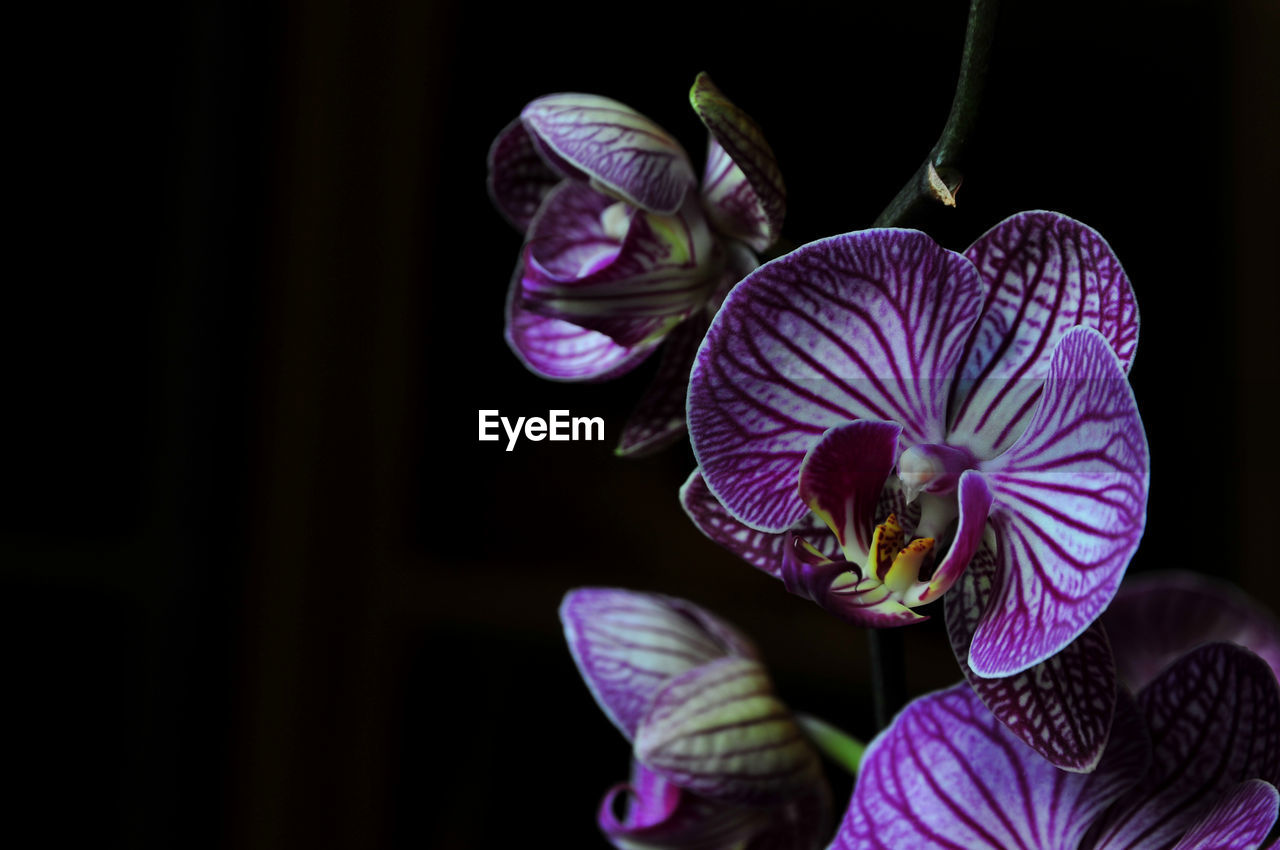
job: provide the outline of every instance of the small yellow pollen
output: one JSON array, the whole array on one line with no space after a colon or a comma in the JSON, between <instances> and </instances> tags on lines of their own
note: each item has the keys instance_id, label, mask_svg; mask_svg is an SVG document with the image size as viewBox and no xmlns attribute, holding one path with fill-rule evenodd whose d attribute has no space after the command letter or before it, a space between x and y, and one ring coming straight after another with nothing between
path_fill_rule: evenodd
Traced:
<instances>
[{"instance_id":1,"label":"small yellow pollen","mask_svg":"<svg viewBox=\"0 0 1280 850\"><path fill-rule=\"evenodd\" d=\"M867 573L883 580L884 574L892 565L895 553L902 547L904 534L894 514L890 514L885 520L875 528L870 548L870 560Z\"/></svg>"},{"instance_id":2,"label":"small yellow pollen","mask_svg":"<svg viewBox=\"0 0 1280 850\"><path fill-rule=\"evenodd\" d=\"M933 538L919 538L912 541L898 553L883 580L890 589L904 594L919 578L920 570L925 558L933 550L935 542Z\"/></svg>"}]
</instances>

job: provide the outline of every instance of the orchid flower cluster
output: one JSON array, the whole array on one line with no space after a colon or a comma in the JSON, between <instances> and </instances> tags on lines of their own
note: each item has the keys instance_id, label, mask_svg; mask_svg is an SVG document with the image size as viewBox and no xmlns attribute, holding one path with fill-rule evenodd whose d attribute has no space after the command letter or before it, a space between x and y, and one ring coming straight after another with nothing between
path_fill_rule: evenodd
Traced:
<instances>
[{"instance_id":1,"label":"orchid flower cluster","mask_svg":"<svg viewBox=\"0 0 1280 850\"><path fill-rule=\"evenodd\" d=\"M1144 426L1127 375L1137 349L1139 322L1134 289L1109 244L1094 229L1056 212L1024 211L999 223L962 252L949 251L920 231L886 228L857 231L812 242L760 266L756 257L779 237L785 202L778 166L758 126L701 75L690 97L711 138L701 186L682 147L662 129L622 103L595 96L563 93L534 100L496 139L489 156L491 197L524 239L507 302L507 341L530 370L554 380L605 380L630 370L666 340L665 363L623 434L620 454L651 452L688 432L697 466L678 495L690 519L709 538L850 625L897 628L942 613L962 682L911 702L864 751L850 807L834 830L816 723L794 715L775 693L754 644L722 619L683 599L605 588L572 590L560 610L570 652L597 703L633 748L632 779L607 793L597 815L601 831L618 848L1013 848L1175 850L1261 847L1276 821L1280 798L1280 629L1270 616L1225 586L1186 573L1123 579L1145 528L1150 463Z\"/></svg>"}]
</instances>

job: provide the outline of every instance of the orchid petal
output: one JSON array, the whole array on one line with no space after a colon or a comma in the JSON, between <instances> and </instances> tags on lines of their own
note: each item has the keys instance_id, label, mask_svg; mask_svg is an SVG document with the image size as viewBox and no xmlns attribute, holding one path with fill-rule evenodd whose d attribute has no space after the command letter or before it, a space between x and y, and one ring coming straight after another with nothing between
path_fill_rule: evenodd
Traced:
<instances>
[{"instance_id":1,"label":"orchid petal","mask_svg":"<svg viewBox=\"0 0 1280 850\"><path fill-rule=\"evenodd\" d=\"M668 215L678 211L696 180L689 158L677 141L658 125L624 104L608 98L593 95L565 93L542 97L527 105L521 116L526 125L549 150L588 176L595 187L610 195L656 213Z\"/></svg>"},{"instance_id":2,"label":"orchid petal","mask_svg":"<svg viewBox=\"0 0 1280 850\"><path fill-rule=\"evenodd\" d=\"M611 788L600 805L597 820L607 839L617 847L626 850L702 847L727 850L741 846L742 842L762 828L768 819L767 814L757 809L721 804L686 792L637 761L633 765L632 782ZM624 794L626 802L625 816L620 820L615 812L618 803Z\"/></svg>"},{"instance_id":3,"label":"orchid petal","mask_svg":"<svg viewBox=\"0 0 1280 850\"><path fill-rule=\"evenodd\" d=\"M799 494L817 516L825 521L838 538L847 558L854 561L865 560L870 550L877 500L895 464L902 427L896 423L865 419L830 428L805 456L799 472Z\"/></svg>"},{"instance_id":4,"label":"orchid petal","mask_svg":"<svg viewBox=\"0 0 1280 850\"><path fill-rule=\"evenodd\" d=\"M1174 846L1173 850L1254 850L1262 845L1276 819L1280 803L1280 795L1272 784L1259 780L1250 780L1236 786L1220 798L1211 810Z\"/></svg>"},{"instance_id":5,"label":"orchid petal","mask_svg":"<svg viewBox=\"0 0 1280 850\"><path fill-rule=\"evenodd\" d=\"M1128 370L1136 348L1139 324L1136 302L1128 279L1106 241L1088 226L1055 212L1022 212L1005 220L977 240L966 253L988 288L982 316L968 345L954 392L952 426L948 443L965 446L982 458L994 457L1013 443L1030 422L1058 341L1076 324L1099 330Z\"/></svg>"},{"instance_id":6,"label":"orchid petal","mask_svg":"<svg viewBox=\"0 0 1280 850\"><path fill-rule=\"evenodd\" d=\"M786 201L785 189L776 159L762 132L753 119L724 96L705 73L699 73L690 92L691 104L711 135L702 188L704 203L714 226L725 235L742 240L758 251L763 251L781 235Z\"/></svg>"},{"instance_id":7,"label":"orchid petal","mask_svg":"<svg viewBox=\"0 0 1280 850\"><path fill-rule=\"evenodd\" d=\"M961 476L957 487L959 510L957 529L952 543L947 553L938 565L923 594L919 597L918 604L925 604L944 594L962 574L981 545L993 499L992 489L981 474L973 470L966 470Z\"/></svg>"},{"instance_id":8,"label":"orchid petal","mask_svg":"<svg viewBox=\"0 0 1280 850\"><path fill-rule=\"evenodd\" d=\"M614 378L635 368L654 351L661 340L652 340L633 346L620 345L604 334L578 326L573 323L532 313L520 306L519 289L524 265L523 260L517 265L516 276L508 293L505 337L511 349L528 369L543 378L560 381L602 381Z\"/></svg>"},{"instance_id":9,"label":"orchid petal","mask_svg":"<svg viewBox=\"0 0 1280 850\"><path fill-rule=\"evenodd\" d=\"M749 658L727 657L700 666L669 680L656 694L651 709L641 718L635 737L636 758L682 788L712 799L751 804L774 804L805 790L821 780L820 759L784 705L776 697L762 664Z\"/></svg>"},{"instance_id":10,"label":"orchid petal","mask_svg":"<svg viewBox=\"0 0 1280 850\"><path fill-rule=\"evenodd\" d=\"M756 251L763 251L777 239L778 233L771 228L759 199L739 167L713 137L708 144L705 167L700 190L703 206L713 229L723 236L743 242Z\"/></svg>"},{"instance_id":11,"label":"orchid petal","mask_svg":"<svg viewBox=\"0 0 1280 850\"><path fill-rule=\"evenodd\" d=\"M616 454L627 457L643 457L657 452L679 439L686 432L685 415L689 371L707 325L705 318L698 311L669 334L658 370L632 414L625 423Z\"/></svg>"},{"instance_id":12,"label":"orchid petal","mask_svg":"<svg viewBox=\"0 0 1280 850\"><path fill-rule=\"evenodd\" d=\"M894 598L889 588L874 577L864 576L858 566L843 560L830 560L800 538L787 534L789 544L784 547L780 577L789 592L816 602L827 611L852 624L869 628L889 628L923 621L929 618L917 613Z\"/></svg>"},{"instance_id":13,"label":"orchid petal","mask_svg":"<svg viewBox=\"0 0 1280 850\"><path fill-rule=\"evenodd\" d=\"M1060 769L1084 774L1096 769L1108 740L1117 697L1115 665L1107 635L1100 624L1096 623L1058 654L1020 674L1001 678L980 678L968 667L969 646L997 575L997 560L990 544L980 547L957 585L945 597L946 624L954 653L969 685L988 709L1016 736Z\"/></svg>"},{"instance_id":14,"label":"orchid petal","mask_svg":"<svg viewBox=\"0 0 1280 850\"><path fill-rule=\"evenodd\" d=\"M662 360L655 376L625 425L616 453L621 456L642 457L659 451L686 433L685 416L689 375L695 355L708 326L712 310L695 310L693 314L669 334ZM758 266L758 259L745 247L735 243L726 249L726 267L721 277L716 305L739 280Z\"/></svg>"},{"instance_id":15,"label":"orchid petal","mask_svg":"<svg viewBox=\"0 0 1280 850\"><path fill-rule=\"evenodd\" d=\"M1280 676L1280 624L1275 617L1233 586L1184 570L1134 576L1123 583L1102 618L1115 642L1118 668L1122 680L1135 690L1144 686L1169 664L1200 644L1215 641L1232 642L1248 648L1258 655Z\"/></svg>"},{"instance_id":16,"label":"orchid petal","mask_svg":"<svg viewBox=\"0 0 1280 850\"><path fill-rule=\"evenodd\" d=\"M571 280L584 276L611 263L621 251L622 243L639 211L635 208L614 201L582 184L565 181L549 192L529 229L528 252L544 274L559 280Z\"/></svg>"},{"instance_id":17,"label":"orchid petal","mask_svg":"<svg viewBox=\"0 0 1280 850\"><path fill-rule=\"evenodd\" d=\"M947 848L951 850L1007 850L1013 848L1056 850L1076 847L1090 822L1113 800L1140 778L1148 760L1147 743L1131 700L1116 716L1111 745L1093 774L1061 772L1020 741L985 708L973 692L964 684L914 700L867 749L848 811L832 846L833 850L897 850L901 848Z\"/></svg>"},{"instance_id":18,"label":"orchid petal","mask_svg":"<svg viewBox=\"0 0 1280 850\"><path fill-rule=\"evenodd\" d=\"M788 539L788 533L760 532L737 521L709 491L699 469L695 469L680 490L680 501L689 517L703 534L756 568L776 578L781 578L784 552ZM791 528L795 535L812 543L826 556L833 557L840 552L839 543L826 524L809 511Z\"/></svg>"},{"instance_id":19,"label":"orchid petal","mask_svg":"<svg viewBox=\"0 0 1280 850\"><path fill-rule=\"evenodd\" d=\"M665 596L604 588L582 588L567 593L559 613L571 653L591 692L609 719L630 739L662 686L670 679L706 663L730 655L754 658L756 653L752 643L726 622L690 602Z\"/></svg>"},{"instance_id":20,"label":"orchid petal","mask_svg":"<svg viewBox=\"0 0 1280 850\"><path fill-rule=\"evenodd\" d=\"M1244 780L1261 779L1274 784L1280 775L1280 689L1265 662L1243 648L1216 642L1191 652L1149 684L1138 696L1155 744L1151 772L1109 810L1091 832L1094 850L1150 850L1169 847L1211 809L1216 797Z\"/></svg>"},{"instance_id":21,"label":"orchid petal","mask_svg":"<svg viewBox=\"0 0 1280 850\"><path fill-rule=\"evenodd\" d=\"M1145 523L1149 463L1146 440L1133 395L1119 362L1102 335L1090 328L1076 328L1065 334L1056 349L1037 411L1026 431L1007 452L981 466L995 494L990 520L997 534L1001 577L973 640L969 664L980 677L1013 675L1054 655L1082 633L1100 615L1110 601L1139 542Z\"/></svg>"},{"instance_id":22,"label":"orchid petal","mask_svg":"<svg viewBox=\"0 0 1280 850\"><path fill-rule=\"evenodd\" d=\"M943 435L946 391L981 301L981 285L970 263L916 231L883 229L856 232L811 243L756 270L731 292L710 327L691 374L688 420L694 451L710 489L732 514L753 528L781 533L795 523L808 508L795 491L801 461L828 428L862 418L898 421L908 442L939 442Z\"/></svg>"},{"instance_id":23,"label":"orchid petal","mask_svg":"<svg viewBox=\"0 0 1280 850\"><path fill-rule=\"evenodd\" d=\"M530 228L524 275L520 283L523 308L605 333L621 345L633 345L663 334L706 301L721 259L704 217L696 204L686 205L677 216L661 217L611 202L582 184L564 182L550 193Z\"/></svg>"},{"instance_id":24,"label":"orchid petal","mask_svg":"<svg viewBox=\"0 0 1280 850\"><path fill-rule=\"evenodd\" d=\"M524 233L545 197L562 178L540 157L534 142L520 120L516 119L497 136L489 149L487 186L492 201L505 218L518 230Z\"/></svg>"}]
</instances>

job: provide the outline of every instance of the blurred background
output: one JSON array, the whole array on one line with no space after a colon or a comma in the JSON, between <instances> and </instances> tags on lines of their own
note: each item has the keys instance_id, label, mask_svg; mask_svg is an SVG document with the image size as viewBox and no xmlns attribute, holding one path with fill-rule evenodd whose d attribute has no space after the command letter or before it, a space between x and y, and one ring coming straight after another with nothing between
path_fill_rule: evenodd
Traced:
<instances>
[{"instance_id":1,"label":"blurred background","mask_svg":"<svg viewBox=\"0 0 1280 850\"><path fill-rule=\"evenodd\" d=\"M706 135L687 104L687 88L702 69L765 129L789 186L788 238L797 243L869 225L933 144L950 104L967 7L959 0L864 4L791 3L760 18L717 7L492 6L454 2L230 2L24 8L9 29L18 46L10 76L12 252L4 335L8 368L0 575L11 682L10 764L23 789L13 803L53 846L75 832L107 847L495 847L528 840L596 848L595 805L628 771L627 745L594 705L565 651L555 610L567 588L602 583L682 595L719 612L757 638L785 700L867 737L873 734L866 639L714 547L682 515L675 492L694 464L686 444L644 461L615 460L610 450L655 364L608 385L554 385L527 374L502 342L502 303L521 238L490 208L484 187L487 145L529 99L554 91L590 91L626 101L680 137L700 168ZM1099 229L1125 265L1142 307L1142 337L1132 376L1154 456L1147 536L1130 569L1193 568L1234 581L1272 610L1280 609L1275 533L1280 475L1275 429L1280 302L1275 269L1280 29L1273 0L1082 0L1068 5L1006 0L959 206L919 222L957 251L1003 217L1026 208L1058 209ZM476 410L531 416L556 408L606 419L607 443L477 443ZM959 678L936 620L906 634L908 688L915 695ZM851 784L835 776L840 807Z\"/></svg>"}]
</instances>

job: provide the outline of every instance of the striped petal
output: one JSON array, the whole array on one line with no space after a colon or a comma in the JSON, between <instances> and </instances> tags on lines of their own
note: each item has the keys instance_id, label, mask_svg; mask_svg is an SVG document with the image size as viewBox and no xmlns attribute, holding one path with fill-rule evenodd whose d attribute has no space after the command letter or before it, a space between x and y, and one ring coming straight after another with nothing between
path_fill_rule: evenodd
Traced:
<instances>
[{"instance_id":1,"label":"striped petal","mask_svg":"<svg viewBox=\"0 0 1280 850\"><path fill-rule=\"evenodd\" d=\"M713 225L720 233L743 241L757 251L764 251L781 235L787 195L775 157L754 120L724 96L705 73L699 73L690 93L691 105L711 134L701 190L704 206Z\"/></svg>"},{"instance_id":2,"label":"striped petal","mask_svg":"<svg viewBox=\"0 0 1280 850\"><path fill-rule=\"evenodd\" d=\"M710 850L730 850L736 848L765 825L768 815L756 809L719 803L685 792L658 774L635 762L630 783L616 786L607 793L599 809L597 820L602 831L612 844L622 850L640 850L644 848L706 848ZM621 819L616 813L620 805L624 807Z\"/></svg>"},{"instance_id":3,"label":"striped petal","mask_svg":"<svg viewBox=\"0 0 1280 850\"><path fill-rule=\"evenodd\" d=\"M677 441L686 433L685 413L689 372L698 346L707 326L706 318L698 310L668 335L658 370L625 424L615 454L625 457L644 457L655 453Z\"/></svg>"},{"instance_id":4,"label":"striped petal","mask_svg":"<svg viewBox=\"0 0 1280 850\"><path fill-rule=\"evenodd\" d=\"M693 311L705 304L723 261L697 204L686 205L677 216L659 217L611 200L583 185L566 181L550 193L531 226L521 287L521 305L527 310L605 333L621 345L634 345L665 334Z\"/></svg>"},{"instance_id":5,"label":"striped petal","mask_svg":"<svg viewBox=\"0 0 1280 850\"><path fill-rule=\"evenodd\" d=\"M951 443L969 448L977 457L992 458L1012 444L1030 422L1057 343L1071 328L1081 324L1099 331L1117 354L1126 372L1135 354L1139 327L1137 305L1128 279L1106 241L1090 227L1056 212L1022 212L998 224L965 252L987 287L981 318L968 345L953 397Z\"/></svg>"},{"instance_id":6,"label":"striped petal","mask_svg":"<svg viewBox=\"0 0 1280 850\"><path fill-rule=\"evenodd\" d=\"M695 311L669 335L658 371L625 425L616 453L621 456L642 457L659 451L686 434L685 416L689 375L695 355L708 326L712 310L700 309ZM717 292L712 295L713 302L719 296L719 301L743 277L759 265L756 257L744 246L734 244L726 247L726 264Z\"/></svg>"},{"instance_id":7,"label":"striped petal","mask_svg":"<svg viewBox=\"0 0 1280 850\"><path fill-rule=\"evenodd\" d=\"M865 575L860 566L841 559L831 560L800 538L788 534L788 544L784 547L780 576L788 592L814 601L829 612L854 625L870 628L890 628L928 620L896 599L889 587L877 578Z\"/></svg>"},{"instance_id":8,"label":"striped petal","mask_svg":"<svg viewBox=\"0 0 1280 850\"><path fill-rule=\"evenodd\" d=\"M764 531L784 532L809 510L796 491L801 461L829 428L865 418L898 422L908 442L941 442L947 392L965 341L978 314L982 287L970 263L915 230L868 230L816 241L761 267L735 287L712 323L691 373L688 419L694 451L711 492L742 522Z\"/></svg>"},{"instance_id":9,"label":"striped petal","mask_svg":"<svg viewBox=\"0 0 1280 850\"><path fill-rule=\"evenodd\" d=\"M860 562L865 560L870 551L877 501L894 466L902 428L896 423L865 419L830 428L805 457L799 472L799 495L836 535L848 560Z\"/></svg>"},{"instance_id":10,"label":"striped petal","mask_svg":"<svg viewBox=\"0 0 1280 850\"><path fill-rule=\"evenodd\" d=\"M933 575L920 591L912 594L911 604L926 604L942 596L963 573L982 543L988 517L993 501L993 492L985 478L975 470L967 470L961 474L957 491L959 510L957 525L951 545L936 568Z\"/></svg>"},{"instance_id":11,"label":"striped petal","mask_svg":"<svg viewBox=\"0 0 1280 850\"><path fill-rule=\"evenodd\" d=\"M1216 641L1236 643L1257 653L1280 677L1280 624L1275 617L1232 585L1184 570L1132 576L1124 582L1102 618L1113 638L1121 680L1134 690L1143 687L1171 663L1201 644Z\"/></svg>"},{"instance_id":12,"label":"striped petal","mask_svg":"<svg viewBox=\"0 0 1280 850\"><path fill-rule=\"evenodd\" d=\"M1220 795L1231 791L1238 783L1258 778L1274 785L1280 775L1280 689L1265 662L1246 650L1223 642L1204 646L1188 654L1148 685L1138 696L1154 746L1152 767L1145 779L1114 804L1091 832L1093 850L1161 850L1171 846L1209 812Z\"/></svg>"},{"instance_id":13,"label":"striped petal","mask_svg":"<svg viewBox=\"0 0 1280 850\"><path fill-rule=\"evenodd\" d=\"M1082 633L1100 615L1114 595L1145 526L1149 463L1146 440L1135 402L1119 360L1098 331L1078 327L1065 334L1056 349L1034 419L1015 445L1001 456L981 466L996 496L989 519L997 534L1000 579L972 642L969 665L979 677L1000 677L1016 674L1056 654Z\"/></svg>"},{"instance_id":14,"label":"striped petal","mask_svg":"<svg viewBox=\"0 0 1280 850\"><path fill-rule=\"evenodd\" d=\"M543 378L560 381L602 381L612 379L633 369L646 359L659 344L661 340L652 340L633 346L620 345L605 334L584 328L567 321L540 315L524 309L520 304L519 290L524 263L522 258L508 294L504 335L510 348L528 369Z\"/></svg>"},{"instance_id":15,"label":"striped petal","mask_svg":"<svg viewBox=\"0 0 1280 850\"><path fill-rule=\"evenodd\" d=\"M634 739L637 759L678 786L708 798L748 804L773 804L802 793L822 780L818 756L786 708L776 697L763 666L753 659L727 657L703 665L671 679L658 692L649 711L642 717Z\"/></svg>"},{"instance_id":16,"label":"striped petal","mask_svg":"<svg viewBox=\"0 0 1280 850\"><path fill-rule=\"evenodd\" d=\"M1117 697L1115 666L1107 634L1097 622L1057 655L1013 677L980 678L968 667L969 644L989 599L997 573L997 560L990 542L979 549L956 587L945 598L946 623L953 650L969 685L995 717L1018 738L1060 769L1088 774L1097 767L1108 739Z\"/></svg>"},{"instance_id":17,"label":"striped petal","mask_svg":"<svg viewBox=\"0 0 1280 850\"><path fill-rule=\"evenodd\" d=\"M492 201L505 218L519 231L525 232L544 198L562 178L549 166L538 152L536 145L520 120L516 119L503 130L494 141L489 150L487 187Z\"/></svg>"},{"instance_id":18,"label":"striped petal","mask_svg":"<svg viewBox=\"0 0 1280 850\"><path fill-rule=\"evenodd\" d=\"M662 215L674 214L680 208L696 178L687 155L677 141L658 125L624 104L608 98L593 95L565 93L542 97L527 105L521 115L526 126L548 150L587 176L594 187L613 197Z\"/></svg>"},{"instance_id":19,"label":"striped petal","mask_svg":"<svg viewBox=\"0 0 1280 850\"><path fill-rule=\"evenodd\" d=\"M635 762L631 782L611 789L601 804L597 821L608 840L621 850L765 850L816 850L830 834L830 792L825 782L817 783L804 794L771 807L741 805L708 799L682 790L658 774ZM620 805L625 807L623 817L619 818L617 811Z\"/></svg>"},{"instance_id":20,"label":"striped petal","mask_svg":"<svg viewBox=\"0 0 1280 850\"><path fill-rule=\"evenodd\" d=\"M699 470L695 469L680 490L680 501L686 513L703 534L741 558L754 567L776 578L781 578L784 554L789 534L764 532L753 529L736 520L710 492ZM791 529L794 535L807 541L828 557L836 557L840 552L840 545L826 524L811 512L805 514Z\"/></svg>"},{"instance_id":21,"label":"striped petal","mask_svg":"<svg viewBox=\"0 0 1280 850\"><path fill-rule=\"evenodd\" d=\"M634 738L639 721L648 711L658 693L669 680L706 663L731 655L753 658L757 655L750 641L718 617L689 602L665 596L604 588L583 588L568 592L561 606L560 617L573 659L600 707L629 740Z\"/></svg>"},{"instance_id":22,"label":"striped petal","mask_svg":"<svg viewBox=\"0 0 1280 850\"><path fill-rule=\"evenodd\" d=\"M1276 819L1280 801L1276 788L1269 783L1259 780L1251 780L1239 784L1218 799L1213 808L1174 846L1173 850L1254 850L1262 845Z\"/></svg>"},{"instance_id":23,"label":"striped petal","mask_svg":"<svg viewBox=\"0 0 1280 850\"><path fill-rule=\"evenodd\" d=\"M1117 714L1111 737L1114 742L1092 774L1060 772L1014 736L964 684L913 701L867 749L849 808L832 847L836 850L885 850L942 848L972 850L1063 850L1077 847L1088 826L1106 806L1141 777L1148 759L1147 743L1131 700Z\"/></svg>"}]
</instances>

